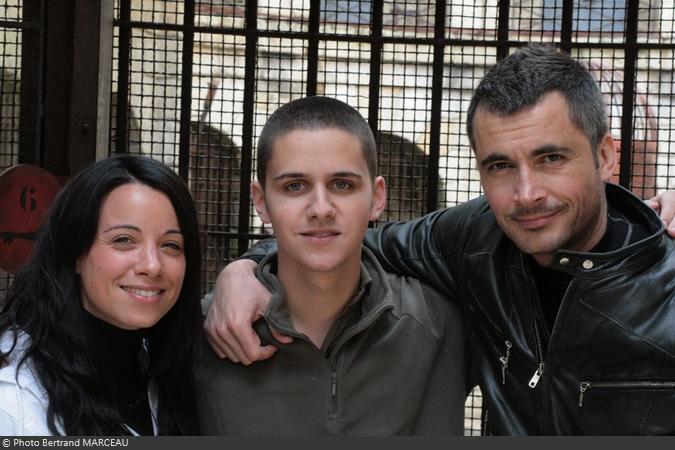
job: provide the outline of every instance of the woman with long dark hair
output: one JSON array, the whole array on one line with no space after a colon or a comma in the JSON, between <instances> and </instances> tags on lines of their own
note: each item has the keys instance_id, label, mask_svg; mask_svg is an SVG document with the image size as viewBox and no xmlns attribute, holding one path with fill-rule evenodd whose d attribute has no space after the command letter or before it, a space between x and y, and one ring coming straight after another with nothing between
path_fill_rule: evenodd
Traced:
<instances>
[{"instance_id":1,"label":"woman with long dark hair","mask_svg":"<svg viewBox=\"0 0 675 450\"><path fill-rule=\"evenodd\" d=\"M193 356L201 340L201 316L199 304L200 254L199 228L194 203L184 182L164 164L147 157L120 155L97 162L70 180L57 197L37 238L32 261L16 276L0 315L0 434L128 435L191 434L196 433L193 385Z\"/></svg>"}]
</instances>

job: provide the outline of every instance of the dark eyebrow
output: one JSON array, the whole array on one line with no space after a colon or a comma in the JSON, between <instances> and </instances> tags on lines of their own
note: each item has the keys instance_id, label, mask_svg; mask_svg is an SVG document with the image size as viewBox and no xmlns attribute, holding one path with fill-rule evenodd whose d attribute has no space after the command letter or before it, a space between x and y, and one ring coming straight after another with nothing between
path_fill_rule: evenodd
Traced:
<instances>
[{"instance_id":1,"label":"dark eyebrow","mask_svg":"<svg viewBox=\"0 0 675 450\"><path fill-rule=\"evenodd\" d=\"M287 172L279 174L273 177L273 180L278 180L286 178L305 178L307 174L300 172ZM363 178L362 175L354 172L346 171L339 171L332 174L333 177L352 178L359 178L359 179Z\"/></svg>"},{"instance_id":2,"label":"dark eyebrow","mask_svg":"<svg viewBox=\"0 0 675 450\"><path fill-rule=\"evenodd\" d=\"M347 171L339 171L341 172L336 172L332 175L335 177L350 178L350 177L359 179L363 178L361 174L356 173Z\"/></svg>"},{"instance_id":3,"label":"dark eyebrow","mask_svg":"<svg viewBox=\"0 0 675 450\"><path fill-rule=\"evenodd\" d=\"M120 225L116 225L109 228L103 231L103 233L118 229L129 229L141 232L140 228L136 226L128 224L122 224Z\"/></svg>"},{"instance_id":4,"label":"dark eyebrow","mask_svg":"<svg viewBox=\"0 0 675 450\"><path fill-rule=\"evenodd\" d=\"M545 154L556 153L568 153L572 151L569 147L559 146L552 144L548 144L537 148L532 153L533 156L540 156Z\"/></svg>"},{"instance_id":5,"label":"dark eyebrow","mask_svg":"<svg viewBox=\"0 0 675 450\"><path fill-rule=\"evenodd\" d=\"M302 178L306 175L305 174L300 172L285 172L287 173L282 173L278 175L273 177L273 180L278 180L286 178Z\"/></svg>"},{"instance_id":6,"label":"dark eyebrow","mask_svg":"<svg viewBox=\"0 0 675 450\"><path fill-rule=\"evenodd\" d=\"M569 147L557 146L553 144L547 144L533 150L530 156L540 156L553 153L569 153L572 151ZM480 167L485 167L490 164L495 162L502 161L510 161L510 158L506 154L500 153L493 153L488 156L480 162Z\"/></svg>"},{"instance_id":7,"label":"dark eyebrow","mask_svg":"<svg viewBox=\"0 0 675 450\"><path fill-rule=\"evenodd\" d=\"M109 228L103 231L102 233L106 233L117 229L128 229L133 230L138 232L142 232L142 230L138 227L134 225L128 224L122 224L120 225L116 225ZM165 235L172 234L181 234L182 236L182 232L178 229L169 229L164 233Z\"/></svg>"}]
</instances>

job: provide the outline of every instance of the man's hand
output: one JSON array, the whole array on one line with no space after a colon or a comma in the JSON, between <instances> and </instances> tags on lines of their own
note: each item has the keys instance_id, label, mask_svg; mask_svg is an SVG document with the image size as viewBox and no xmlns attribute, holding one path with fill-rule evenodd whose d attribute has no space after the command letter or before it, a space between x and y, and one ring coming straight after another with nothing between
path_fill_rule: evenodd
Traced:
<instances>
[{"instance_id":1,"label":"man's hand","mask_svg":"<svg viewBox=\"0 0 675 450\"><path fill-rule=\"evenodd\" d=\"M647 204L658 212L667 232L670 237L675 238L675 190L668 190L646 201Z\"/></svg>"},{"instance_id":2,"label":"man's hand","mask_svg":"<svg viewBox=\"0 0 675 450\"><path fill-rule=\"evenodd\" d=\"M270 300L271 295L263 285L255 278L254 271L257 264L253 261L244 259L233 262L223 269L217 278L214 291L213 300L209 308L204 326L211 346L216 354L221 358L226 357L234 362L240 362L246 365L271 357L277 349L274 345L262 346L259 338L252 328L251 324L263 315L265 309ZM283 343L291 342L292 338L271 330L274 338Z\"/></svg>"}]
</instances>

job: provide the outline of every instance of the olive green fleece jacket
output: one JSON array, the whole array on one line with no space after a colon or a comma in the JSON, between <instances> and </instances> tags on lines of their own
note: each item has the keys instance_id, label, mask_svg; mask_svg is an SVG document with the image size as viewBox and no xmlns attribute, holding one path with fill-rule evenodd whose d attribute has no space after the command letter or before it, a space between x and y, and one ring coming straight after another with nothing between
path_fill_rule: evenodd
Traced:
<instances>
[{"instance_id":1,"label":"olive green fleece jacket","mask_svg":"<svg viewBox=\"0 0 675 450\"><path fill-rule=\"evenodd\" d=\"M246 435L461 435L463 431L465 388L465 349L461 312L454 304L418 280L385 273L371 252L363 247L360 287L357 294L330 330L320 349L293 328L286 306L284 290L275 275L276 254L269 255L258 267L257 276L274 295L263 317L267 325L295 338L291 344L279 345L279 351L270 359L247 366L220 359L210 353L200 361L197 371L197 395L200 425L203 434ZM263 341L275 342L264 325L259 332Z\"/></svg>"}]
</instances>

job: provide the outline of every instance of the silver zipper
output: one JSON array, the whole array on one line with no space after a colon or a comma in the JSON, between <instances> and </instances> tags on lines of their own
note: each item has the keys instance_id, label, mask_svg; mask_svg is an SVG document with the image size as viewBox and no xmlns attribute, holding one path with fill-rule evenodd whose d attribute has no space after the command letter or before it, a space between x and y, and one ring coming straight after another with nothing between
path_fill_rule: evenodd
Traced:
<instances>
[{"instance_id":1,"label":"silver zipper","mask_svg":"<svg viewBox=\"0 0 675 450\"><path fill-rule=\"evenodd\" d=\"M528 384L530 388L535 388L539 381L543 372L544 366L539 333L536 317L533 316L534 327L539 359L539 364L536 371L531 379ZM533 313L534 316L534 310Z\"/></svg>"},{"instance_id":2,"label":"silver zipper","mask_svg":"<svg viewBox=\"0 0 675 450\"><path fill-rule=\"evenodd\" d=\"M583 397L586 391L591 388L591 383L588 381L584 381L580 383L580 387L579 402L578 404L580 408L582 407L583 403Z\"/></svg>"},{"instance_id":3,"label":"silver zipper","mask_svg":"<svg viewBox=\"0 0 675 450\"><path fill-rule=\"evenodd\" d=\"M578 405L581 409L583 405L583 400L584 394L592 388L603 389L629 389L633 388L652 389L675 389L675 381L672 382L668 381L637 381L615 382L601 382L581 381L579 388L579 400Z\"/></svg>"},{"instance_id":4,"label":"silver zipper","mask_svg":"<svg viewBox=\"0 0 675 450\"><path fill-rule=\"evenodd\" d=\"M512 346L511 342L509 340L505 340L506 351L506 355L501 356L500 355L499 360L501 364L502 378L502 384L505 385L505 381L506 371L508 367L510 355L510 353Z\"/></svg>"},{"instance_id":5,"label":"silver zipper","mask_svg":"<svg viewBox=\"0 0 675 450\"><path fill-rule=\"evenodd\" d=\"M537 353L537 358L539 363L535 372L528 384L529 388L535 388L543 374L544 364L543 354L539 329L535 313L536 309L535 303L530 295L530 299L532 304L532 318L534 329ZM527 275L523 258L523 252L520 252L521 269L524 277L530 285L529 277Z\"/></svg>"},{"instance_id":6,"label":"silver zipper","mask_svg":"<svg viewBox=\"0 0 675 450\"><path fill-rule=\"evenodd\" d=\"M535 388L538 383L539 379L540 379L543 372L544 367L544 363L540 363L536 371L527 385L531 388Z\"/></svg>"}]
</instances>

